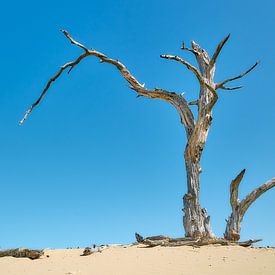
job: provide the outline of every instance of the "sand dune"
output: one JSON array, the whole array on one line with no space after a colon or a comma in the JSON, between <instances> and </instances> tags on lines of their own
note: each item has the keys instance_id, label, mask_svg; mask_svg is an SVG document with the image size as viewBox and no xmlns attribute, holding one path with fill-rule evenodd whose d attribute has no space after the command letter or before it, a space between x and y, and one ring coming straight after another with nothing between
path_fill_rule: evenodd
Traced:
<instances>
[{"instance_id":1,"label":"sand dune","mask_svg":"<svg viewBox=\"0 0 275 275\"><path fill-rule=\"evenodd\" d=\"M232 275L237 274L275 274L275 248L253 248L212 246L197 248L188 247L166 248L162 247L148 248L144 248L136 246L110 246L101 253L96 253L88 256L82 257L80 255L84 249L69 249L45 250L45 256L37 260L31 260L24 258L14 258L10 257L0 258L0 275L42 275L46 274L57 275L106 275L131 275L156 274L160 275L201 274L228 274Z\"/></svg>"}]
</instances>

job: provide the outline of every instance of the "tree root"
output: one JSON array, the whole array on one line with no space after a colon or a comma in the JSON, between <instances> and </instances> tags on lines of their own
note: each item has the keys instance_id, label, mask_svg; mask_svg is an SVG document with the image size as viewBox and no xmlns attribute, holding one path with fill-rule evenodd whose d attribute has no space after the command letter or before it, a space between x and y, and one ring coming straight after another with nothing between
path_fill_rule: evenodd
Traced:
<instances>
[{"instance_id":1,"label":"tree root","mask_svg":"<svg viewBox=\"0 0 275 275\"><path fill-rule=\"evenodd\" d=\"M136 238L137 242L145 245L148 247L162 246L167 247L185 246L189 246L198 247L208 245L213 245L217 244L225 246L237 246L248 247L252 245L253 243L261 241L261 239L251 240L246 241L242 242L237 242L231 241L221 238L201 238L197 239L187 238L172 238L165 236L159 235L161 236L156 236L144 238L136 232Z\"/></svg>"},{"instance_id":2,"label":"tree root","mask_svg":"<svg viewBox=\"0 0 275 275\"><path fill-rule=\"evenodd\" d=\"M42 250L34 250L23 248L16 248L18 249L0 250L0 257L4 257L9 256L19 258L28 258L33 260L36 259L40 258L44 253L44 251Z\"/></svg>"}]
</instances>

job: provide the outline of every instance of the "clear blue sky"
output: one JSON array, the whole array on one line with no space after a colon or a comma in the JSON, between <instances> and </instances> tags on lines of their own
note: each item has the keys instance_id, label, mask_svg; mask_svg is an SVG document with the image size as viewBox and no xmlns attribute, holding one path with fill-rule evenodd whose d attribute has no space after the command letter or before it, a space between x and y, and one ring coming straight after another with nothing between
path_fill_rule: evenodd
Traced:
<instances>
[{"instance_id":1,"label":"clear blue sky","mask_svg":"<svg viewBox=\"0 0 275 275\"><path fill-rule=\"evenodd\" d=\"M219 41L231 31L232 36L223 51L217 65L216 81L221 80L243 71L257 60L261 60L261 64L249 75L237 83L246 86L241 90L234 92L221 91L219 101L214 110L214 119L202 160L201 204L209 210L215 235L222 236L225 226L225 219L230 214L229 197L229 185L233 177L243 168L247 168L247 173L240 189L241 197L275 175L275 143L274 78L275 54L274 17L275 7L274 1L182 1L178 0L128 1L97 0L93 1L27 1L3 2L0 13L1 41L0 45L1 65L0 102L1 132L0 139L1 157L0 244L1 248L22 246L43 248L50 247L84 246L94 243L132 243L136 231L146 236L160 234L182 237L182 197L186 190L186 185L183 153L186 141L184 130L173 107L164 102L136 97L115 69L92 58L86 60L69 75L65 75L54 84L43 102L31 115L23 126L19 128L18 123L25 111L43 89L45 84L61 65L77 56L81 52L69 43L58 30L65 27L78 40L124 62L140 81L148 87L159 87L185 93L188 99L194 100L198 94L198 85L193 75L179 64L158 58L160 54L178 54L193 62L191 55L180 50L182 39L187 45L193 38L212 54ZM262 245L275 245L274 229L275 225L275 190L269 190L248 211L242 224L242 239L263 238Z\"/></svg>"}]
</instances>

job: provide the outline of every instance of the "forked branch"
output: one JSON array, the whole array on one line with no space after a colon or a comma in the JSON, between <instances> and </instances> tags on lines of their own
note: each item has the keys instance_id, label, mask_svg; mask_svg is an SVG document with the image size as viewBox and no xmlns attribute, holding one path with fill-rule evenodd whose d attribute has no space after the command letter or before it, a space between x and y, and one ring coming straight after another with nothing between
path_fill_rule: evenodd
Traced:
<instances>
[{"instance_id":1,"label":"forked branch","mask_svg":"<svg viewBox=\"0 0 275 275\"><path fill-rule=\"evenodd\" d=\"M259 187L250 192L241 202L240 205L240 215L243 216L251 204L264 193L275 186L275 178L273 178L265 183Z\"/></svg>"},{"instance_id":2,"label":"forked branch","mask_svg":"<svg viewBox=\"0 0 275 275\"><path fill-rule=\"evenodd\" d=\"M104 54L98 51L88 48L74 39L72 37L66 30L60 30L69 40L73 44L81 48L84 52L77 59L62 66L59 70L47 83L44 89L39 97L29 108L20 122L22 124L35 107L39 104L47 92L54 81L57 80L68 67L69 69L68 73L78 64L85 58L89 56L94 56L100 59L100 61L104 63L108 63L115 66L120 72L126 81L130 84L130 88L136 91L139 96L144 96L150 98L155 98L162 99L172 104L178 111L181 117L181 121L185 126L188 135L191 135L192 131L194 127L194 119L193 114L189 107L187 102L182 96L172 92L167 91L160 89L156 89L150 90L144 87L130 72L124 64L117 60L110 58Z\"/></svg>"},{"instance_id":3,"label":"forked branch","mask_svg":"<svg viewBox=\"0 0 275 275\"><path fill-rule=\"evenodd\" d=\"M224 85L229 82L239 79L246 75L254 69L259 63L260 62L257 62L247 70L241 74L231 78L229 78L217 84L216 85L216 89L233 90L241 88L241 86L233 87L234 88L225 87Z\"/></svg>"},{"instance_id":4,"label":"forked branch","mask_svg":"<svg viewBox=\"0 0 275 275\"><path fill-rule=\"evenodd\" d=\"M185 47L185 43L183 41L182 44L181 49L184 50L191 52L196 56L200 53L199 52L192 48Z\"/></svg>"},{"instance_id":5,"label":"forked branch","mask_svg":"<svg viewBox=\"0 0 275 275\"><path fill-rule=\"evenodd\" d=\"M230 201L232 209L232 212L227 222L226 230L224 235L226 239L231 240L237 241L240 237L241 223L243 219L244 215L251 204L264 193L270 189L275 186L275 178L272 179L259 187L250 192L241 202L238 197L238 193L239 185L245 173L245 168L238 175L231 183L230 188Z\"/></svg>"},{"instance_id":6,"label":"forked branch","mask_svg":"<svg viewBox=\"0 0 275 275\"><path fill-rule=\"evenodd\" d=\"M194 73L194 74L198 80L201 86L203 86L203 85L207 87L213 95L214 99L209 106L210 106L214 105L218 97L216 92L215 87L213 87L208 83L205 80L200 73L198 69L183 59L177 56L169 55L160 55L161 58L173 60L177 61L183 64L188 69ZM196 52L196 55L200 55L201 53L197 50L195 50L199 48L199 46L193 42L197 47L194 47L193 52ZM190 50L191 52L191 49L187 49ZM203 53L206 54L206 52ZM188 48L183 48L186 49Z\"/></svg>"}]
</instances>

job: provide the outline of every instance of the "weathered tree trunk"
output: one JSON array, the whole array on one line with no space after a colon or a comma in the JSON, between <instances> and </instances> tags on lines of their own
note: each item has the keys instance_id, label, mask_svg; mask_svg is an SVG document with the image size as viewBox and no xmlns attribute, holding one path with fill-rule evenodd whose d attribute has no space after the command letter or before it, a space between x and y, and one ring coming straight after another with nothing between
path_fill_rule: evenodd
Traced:
<instances>
[{"instance_id":1,"label":"weathered tree trunk","mask_svg":"<svg viewBox=\"0 0 275 275\"><path fill-rule=\"evenodd\" d=\"M199 164L187 159L186 162L187 184L187 192L183 198L184 207L183 211L184 211L183 223L185 231L185 236L188 237L195 238L208 237L212 237L213 235L210 224L210 216L207 215L206 209L200 207L199 201L200 181L200 168Z\"/></svg>"},{"instance_id":2,"label":"weathered tree trunk","mask_svg":"<svg viewBox=\"0 0 275 275\"><path fill-rule=\"evenodd\" d=\"M231 183L230 188L230 201L232 209L232 212L230 216L227 221L226 229L224 235L225 239L232 241L237 241L240 239L241 223L243 219L244 215L251 204L259 197L268 190L275 186L275 178L267 182L259 187L255 189L251 192L241 201L239 200L238 195L238 191L239 185L245 173L245 169L243 169Z\"/></svg>"},{"instance_id":3,"label":"weathered tree trunk","mask_svg":"<svg viewBox=\"0 0 275 275\"><path fill-rule=\"evenodd\" d=\"M184 216L183 221L186 237L196 238L207 237L209 238L214 236L211 229L210 222L210 216L208 216L205 208L201 208L199 203L200 181L200 176L201 170L199 162L207 139L209 129L211 125L212 117L212 108L217 99L217 96L215 92L215 85L213 79L214 78L215 64L210 65L210 59L207 53L198 45L194 42L192 42L192 48L196 56L196 58L200 72L199 82L200 80L200 92L198 104L198 118L191 136L188 139L188 140L185 152L185 161L187 177L187 192L184 196Z\"/></svg>"}]
</instances>

